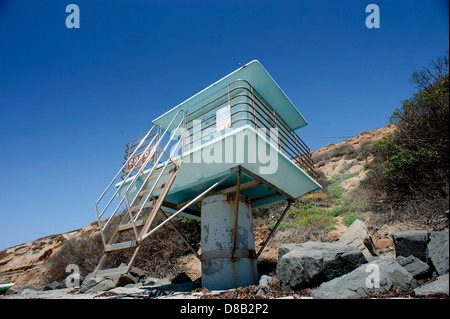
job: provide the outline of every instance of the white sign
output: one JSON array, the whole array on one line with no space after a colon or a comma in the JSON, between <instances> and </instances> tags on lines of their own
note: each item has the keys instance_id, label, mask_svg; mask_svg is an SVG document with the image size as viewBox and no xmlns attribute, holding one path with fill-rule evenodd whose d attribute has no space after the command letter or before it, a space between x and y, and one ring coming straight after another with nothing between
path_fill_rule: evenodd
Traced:
<instances>
[{"instance_id":1,"label":"white sign","mask_svg":"<svg viewBox=\"0 0 450 319\"><path fill-rule=\"evenodd\" d=\"M216 111L216 131L220 131L225 128L230 127L231 127L231 116L230 107L228 104L227 106L223 108Z\"/></svg>"},{"instance_id":2,"label":"white sign","mask_svg":"<svg viewBox=\"0 0 450 319\"><path fill-rule=\"evenodd\" d=\"M143 165L147 159L150 155L153 149L153 147L150 147L147 151L140 153L134 156L128 161L127 166L125 172L128 172Z\"/></svg>"}]
</instances>

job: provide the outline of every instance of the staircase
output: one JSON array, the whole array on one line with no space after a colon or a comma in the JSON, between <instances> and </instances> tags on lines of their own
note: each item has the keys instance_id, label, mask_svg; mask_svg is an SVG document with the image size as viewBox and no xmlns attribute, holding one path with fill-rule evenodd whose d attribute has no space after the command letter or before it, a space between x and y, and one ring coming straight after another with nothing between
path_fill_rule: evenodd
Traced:
<instances>
[{"instance_id":1,"label":"staircase","mask_svg":"<svg viewBox=\"0 0 450 319\"><path fill-rule=\"evenodd\" d=\"M128 272L139 250L141 243L149 235L149 230L167 195L175 179L180 166L183 160L185 131L185 119L183 111L178 111L164 131L154 125L144 136L128 157L118 172L97 201L95 207L99 227L104 247L104 252L93 274L94 278L98 274L106 272L117 272L124 273ZM127 267L120 267L115 269L101 270L107 259L112 253L123 250L134 250ZM134 239L122 242L118 240L124 232L132 232ZM148 216L143 216L144 208L149 210ZM112 226L115 222L116 228L111 235ZM176 152L182 150L178 156L174 156ZM108 201L104 204L106 198L110 197ZM168 156L168 149L172 150ZM105 216L109 217L102 220ZM103 204L103 208L99 208Z\"/></svg>"}]
</instances>

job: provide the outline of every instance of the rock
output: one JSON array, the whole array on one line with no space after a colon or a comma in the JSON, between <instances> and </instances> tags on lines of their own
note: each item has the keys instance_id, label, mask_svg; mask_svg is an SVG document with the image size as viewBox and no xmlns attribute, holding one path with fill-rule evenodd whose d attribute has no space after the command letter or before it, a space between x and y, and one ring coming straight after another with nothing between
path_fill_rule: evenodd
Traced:
<instances>
[{"instance_id":1,"label":"rock","mask_svg":"<svg viewBox=\"0 0 450 319\"><path fill-rule=\"evenodd\" d=\"M6 296L9 296L17 294L17 290L16 292L15 290L10 288L11 289L7 289L5 293L4 291L4 295Z\"/></svg>"},{"instance_id":2,"label":"rock","mask_svg":"<svg viewBox=\"0 0 450 319\"><path fill-rule=\"evenodd\" d=\"M63 284L59 282L55 281L43 287L41 290L44 291L59 289L63 288Z\"/></svg>"},{"instance_id":3,"label":"rock","mask_svg":"<svg viewBox=\"0 0 450 319\"><path fill-rule=\"evenodd\" d=\"M367 260L371 260L373 256L377 256L375 247L371 237L365 224L362 220L356 219L351 225L344 233L340 238L338 242L339 243L355 246L361 250Z\"/></svg>"},{"instance_id":4,"label":"rock","mask_svg":"<svg viewBox=\"0 0 450 319\"><path fill-rule=\"evenodd\" d=\"M436 271L439 276L441 276L449 273L449 233L448 229L442 232L438 232L434 234L431 239L427 246L427 254L430 262Z\"/></svg>"},{"instance_id":5,"label":"rock","mask_svg":"<svg viewBox=\"0 0 450 319\"><path fill-rule=\"evenodd\" d=\"M137 282L139 283L130 283L124 286L124 288L139 288L143 286L143 283L141 282Z\"/></svg>"},{"instance_id":6,"label":"rock","mask_svg":"<svg viewBox=\"0 0 450 319\"><path fill-rule=\"evenodd\" d=\"M155 285L158 281L160 279L152 277L148 277L143 280L141 280L144 286L151 286Z\"/></svg>"},{"instance_id":7,"label":"rock","mask_svg":"<svg viewBox=\"0 0 450 319\"><path fill-rule=\"evenodd\" d=\"M147 272L141 269L134 266L130 268L129 273L135 277L142 278L144 278L147 274Z\"/></svg>"},{"instance_id":8,"label":"rock","mask_svg":"<svg viewBox=\"0 0 450 319\"><path fill-rule=\"evenodd\" d=\"M263 275L262 275L259 281L259 286L264 287L269 287L270 283L273 279L271 276Z\"/></svg>"},{"instance_id":9,"label":"rock","mask_svg":"<svg viewBox=\"0 0 450 319\"><path fill-rule=\"evenodd\" d=\"M102 278L98 277L92 277L92 274L89 274L83 281L79 291L80 293L84 293L101 282Z\"/></svg>"},{"instance_id":10,"label":"rock","mask_svg":"<svg viewBox=\"0 0 450 319\"><path fill-rule=\"evenodd\" d=\"M407 257L399 256L394 260L398 263L408 271L413 277L413 278L418 279L426 277L429 273L430 268L428 265L412 255Z\"/></svg>"},{"instance_id":11,"label":"rock","mask_svg":"<svg viewBox=\"0 0 450 319\"><path fill-rule=\"evenodd\" d=\"M444 293L449 294L449 274L438 277L435 281L423 285L413 290L417 296L426 295L438 293Z\"/></svg>"},{"instance_id":12,"label":"rock","mask_svg":"<svg viewBox=\"0 0 450 319\"><path fill-rule=\"evenodd\" d=\"M276 272L280 280L281 291L293 291L316 286L324 282L343 275L353 270L360 265L367 262L361 251L357 247L334 243L329 243L307 242L308 243L298 244L287 253L282 255L278 262ZM283 247L279 250L292 248L293 246Z\"/></svg>"},{"instance_id":13,"label":"rock","mask_svg":"<svg viewBox=\"0 0 450 319\"><path fill-rule=\"evenodd\" d=\"M118 287L123 287L129 284L135 284L140 280L129 273L127 273L122 275L118 278L116 285Z\"/></svg>"},{"instance_id":14,"label":"rock","mask_svg":"<svg viewBox=\"0 0 450 319\"><path fill-rule=\"evenodd\" d=\"M264 290L260 288L260 290L259 288L256 294L256 295L261 296L265 295L266 294Z\"/></svg>"},{"instance_id":15,"label":"rock","mask_svg":"<svg viewBox=\"0 0 450 319\"><path fill-rule=\"evenodd\" d=\"M172 279L171 283L174 284L180 284L190 282L192 282L191 278L186 274L183 272L182 272Z\"/></svg>"},{"instance_id":16,"label":"rock","mask_svg":"<svg viewBox=\"0 0 450 319\"><path fill-rule=\"evenodd\" d=\"M318 288L311 291L311 296L315 299L352 299L366 296L373 292L388 291L396 288L409 289L417 288L417 284L410 273L396 262L390 258L380 258L368 264L364 264L351 272L327 282L322 283Z\"/></svg>"},{"instance_id":17,"label":"rock","mask_svg":"<svg viewBox=\"0 0 450 319\"><path fill-rule=\"evenodd\" d=\"M396 257L401 256L407 257L411 255L418 258L423 261L427 263L427 246L429 238L429 231L404 231L402 232L397 232L392 235L394 242L396 253Z\"/></svg>"},{"instance_id":18,"label":"rock","mask_svg":"<svg viewBox=\"0 0 450 319\"><path fill-rule=\"evenodd\" d=\"M159 297L168 295L168 292L158 289L153 289L153 290L149 292L148 297L149 298L155 297Z\"/></svg>"},{"instance_id":19,"label":"rock","mask_svg":"<svg viewBox=\"0 0 450 319\"><path fill-rule=\"evenodd\" d=\"M278 253L278 259L279 261L281 257L292 250L299 248L303 248L302 247L303 244L299 243L292 243L290 244L284 244L279 248Z\"/></svg>"},{"instance_id":20,"label":"rock","mask_svg":"<svg viewBox=\"0 0 450 319\"><path fill-rule=\"evenodd\" d=\"M168 285L172 282L167 278L161 278L163 279L151 277L147 277L143 282L143 285L146 286L155 286Z\"/></svg>"},{"instance_id":21,"label":"rock","mask_svg":"<svg viewBox=\"0 0 450 319\"><path fill-rule=\"evenodd\" d=\"M105 277L96 285L95 285L86 291L85 293L88 294L94 293L102 291L106 291L112 289L116 287L116 285L113 280L113 279L106 277Z\"/></svg>"},{"instance_id":22,"label":"rock","mask_svg":"<svg viewBox=\"0 0 450 319\"><path fill-rule=\"evenodd\" d=\"M17 295L25 295L39 291L39 289L33 286L23 286L18 290Z\"/></svg>"}]
</instances>

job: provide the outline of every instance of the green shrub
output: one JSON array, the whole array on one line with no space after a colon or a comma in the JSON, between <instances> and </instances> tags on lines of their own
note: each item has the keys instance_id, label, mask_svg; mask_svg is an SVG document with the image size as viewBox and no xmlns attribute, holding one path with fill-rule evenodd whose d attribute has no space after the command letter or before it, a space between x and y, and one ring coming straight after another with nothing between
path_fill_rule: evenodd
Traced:
<instances>
[{"instance_id":1,"label":"green shrub","mask_svg":"<svg viewBox=\"0 0 450 319\"><path fill-rule=\"evenodd\" d=\"M289 210L286 214L284 221L280 224L279 228L284 229L292 227L305 226L312 226L317 227L321 229L330 229L334 226L335 222L335 218L332 214L322 207L319 207L315 202L308 202L302 201L293 205L293 209ZM268 219L267 225L269 229L273 229L278 219L279 218L272 217Z\"/></svg>"},{"instance_id":2,"label":"green shrub","mask_svg":"<svg viewBox=\"0 0 450 319\"><path fill-rule=\"evenodd\" d=\"M133 265L149 272L151 276L161 278L178 274L183 270L178 258L192 253L185 243L173 229L170 225L166 225L144 240L141 245L135 261ZM62 281L67 277L68 273L64 272L68 264L75 264L79 266L83 277L94 270L103 254L104 250L103 244L99 231L88 236L76 237L66 240L59 250L48 259L46 263L47 271L45 281L49 283L55 281ZM192 219L184 218L180 219L174 218L173 222L191 244L197 249L200 243L200 223ZM103 268L113 268L117 267L122 263L128 263L134 250L122 250L124 251L113 252L106 261ZM106 237L112 235L120 222L122 216L111 220L111 227L108 227ZM121 234L119 240L121 242L135 239L134 235L131 230ZM165 218L158 214L155 218L154 225L161 223Z\"/></svg>"},{"instance_id":3,"label":"green shrub","mask_svg":"<svg viewBox=\"0 0 450 319\"><path fill-rule=\"evenodd\" d=\"M342 196L343 192L342 188L339 184L341 183L341 181L331 180L331 182L329 186L328 184L327 191L333 199L334 198L339 198Z\"/></svg>"},{"instance_id":4,"label":"green shrub","mask_svg":"<svg viewBox=\"0 0 450 319\"><path fill-rule=\"evenodd\" d=\"M365 220L357 214L353 211L354 212L349 212L344 216L343 220L344 226L345 224L348 228L355 220L359 219L360 220Z\"/></svg>"},{"instance_id":5,"label":"green shrub","mask_svg":"<svg viewBox=\"0 0 450 319\"><path fill-rule=\"evenodd\" d=\"M372 188L375 197L384 196L384 202L389 204L421 199L435 199L448 198L449 194L449 91L449 63L448 51L446 55L431 62L430 66L416 72L411 76L411 83L415 85L417 90L410 99L402 101L401 107L395 110L389 120L396 125L398 130L377 142L373 150L376 157L371 172L368 176L368 185ZM445 211L445 207L441 208Z\"/></svg>"},{"instance_id":6,"label":"green shrub","mask_svg":"<svg viewBox=\"0 0 450 319\"><path fill-rule=\"evenodd\" d=\"M336 206L331 209L328 213L332 216L336 217L345 212L350 212L352 213L356 211L358 207L350 205L346 205L344 206Z\"/></svg>"}]
</instances>

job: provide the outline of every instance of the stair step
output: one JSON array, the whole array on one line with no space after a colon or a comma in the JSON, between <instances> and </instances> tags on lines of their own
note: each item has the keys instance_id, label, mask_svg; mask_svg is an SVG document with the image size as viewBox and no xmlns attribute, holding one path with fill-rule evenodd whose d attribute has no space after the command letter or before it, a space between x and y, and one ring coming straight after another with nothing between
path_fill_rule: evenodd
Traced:
<instances>
[{"instance_id":1,"label":"stair step","mask_svg":"<svg viewBox=\"0 0 450 319\"><path fill-rule=\"evenodd\" d=\"M161 177L165 176L172 173L176 169L172 168L168 170L163 172L161 175ZM150 188L141 192L138 197L141 197L149 193L149 192L151 188ZM149 183L149 182L154 180L158 178L159 175L155 175L155 176L149 178L147 182L146 187ZM156 187L155 187L154 191L156 191L161 189L164 187L164 183L163 185ZM158 181L161 182L161 181L162 180Z\"/></svg>"},{"instance_id":2,"label":"stair step","mask_svg":"<svg viewBox=\"0 0 450 319\"><path fill-rule=\"evenodd\" d=\"M106 276L110 274L122 274L126 273L127 269L127 266L121 266L123 267L112 268L100 270L98 270L96 275L99 276Z\"/></svg>"},{"instance_id":3,"label":"stair step","mask_svg":"<svg viewBox=\"0 0 450 319\"><path fill-rule=\"evenodd\" d=\"M142 205L137 205L139 206L135 206L131 207L131 212L133 213L139 211L141 209ZM144 203L144 208L147 208L153 206L156 202L157 201L153 200L151 201L150 201L145 204Z\"/></svg>"},{"instance_id":4,"label":"stair step","mask_svg":"<svg viewBox=\"0 0 450 319\"><path fill-rule=\"evenodd\" d=\"M140 192L138 197L142 197L148 194L151 190L151 188L149 189L147 189ZM155 192L159 190L164 188L165 186L165 184L161 184L163 185L158 186L153 189L153 192Z\"/></svg>"},{"instance_id":5,"label":"stair step","mask_svg":"<svg viewBox=\"0 0 450 319\"><path fill-rule=\"evenodd\" d=\"M133 241L129 241L118 243L106 245L105 250L105 252L110 252L123 250L137 247L137 241L135 240L131 240Z\"/></svg>"},{"instance_id":6,"label":"stair step","mask_svg":"<svg viewBox=\"0 0 450 319\"><path fill-rule=\"evenodd\" d=\"M126 224L120 225L117 229L118 232L124 231L126 230L133 229L133 225L132 223L128 223ZM135 222L135 226L136 228L141 227L144 225L147 220L148 219L143 219Z\"/></svg>"}]
</instances>

